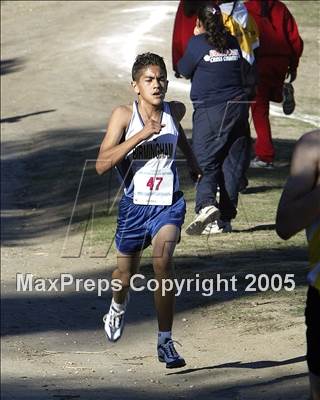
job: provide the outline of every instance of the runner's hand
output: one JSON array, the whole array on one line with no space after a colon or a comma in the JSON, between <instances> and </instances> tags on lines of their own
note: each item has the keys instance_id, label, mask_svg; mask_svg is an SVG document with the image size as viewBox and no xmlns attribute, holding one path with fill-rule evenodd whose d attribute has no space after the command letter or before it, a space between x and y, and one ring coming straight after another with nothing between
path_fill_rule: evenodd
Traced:
<instances>
[{"instance_id":1,"label":"runner's hand","mask_svg":"<svg viewBox=\"0 0 320 400\"><path fill-rule=\"evenodd\" d=\"M297 70L295 69L291 69L290 66L286 75L286 78L290 78L290 83L291 83L296 79L297 75Z\"/></svg>"},{"instance_id":2,"label":"runner's hand","mask_svg":"<svg viewBox=\"0 0 320 400\"><path fill-rule=\"evenodd\" d=\"M291 71L290 72L290 83L291 83L296 79L297 75L297 70L293 70Z\"/></svg>"},{"instance_id":3,"label":"runner's hand","mask_svg":"<svg viewBox=\"0 0 320 400\"><path fill-rule=\"evenodd\" d=\"M199 182L203 175L203 173L201 169L196 162L192 162L189 169L190 176L193 181L198 183Z\"/></svg>"},{"instance_id":4,"label":"runner's hand","mask_svg":"<svg viewBox=\"0 0 320 400\"><path fill-rule=\"evenodd\" d=\"M154 134L159 134L161 130L165 125L166 124L160 124L162 123L156 121L151 118L145 123L145 125L142 131L143 133L143 137L144 139L148 139L150 137Z\"/></svg>"}]
</instances>

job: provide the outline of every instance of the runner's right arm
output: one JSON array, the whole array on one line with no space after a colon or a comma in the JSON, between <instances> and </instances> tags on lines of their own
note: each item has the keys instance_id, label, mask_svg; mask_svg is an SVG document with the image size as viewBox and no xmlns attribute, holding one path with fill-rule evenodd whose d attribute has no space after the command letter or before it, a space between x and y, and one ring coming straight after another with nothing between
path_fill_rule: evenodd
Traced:
<instances>
[{"instance_id":1,"label":"runner's right arm","mask_svg":"<svg viewBox=\"0 0 320 400\"><path fill-rule=\"evenodd\" d=\"M121 143L120 142L123 134L129 125L132 113L130 106L120 106L113 110L107 130L107 132L102 142L96 164L96 170L99 175L101 175L109 170L125 158L128 153L140 143L156 133L159 133L162 127L160 123L151 119L146 122L144 128L128 139Z\"/></svg>"}]
</instances>

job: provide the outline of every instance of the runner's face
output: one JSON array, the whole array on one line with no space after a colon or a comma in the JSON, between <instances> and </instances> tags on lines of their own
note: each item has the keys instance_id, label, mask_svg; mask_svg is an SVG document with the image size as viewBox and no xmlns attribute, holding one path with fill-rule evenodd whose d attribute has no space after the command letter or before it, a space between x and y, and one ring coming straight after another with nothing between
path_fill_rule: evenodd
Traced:
<instances>
[{"instance_id":1,"label":"runner's face","mask_svg":"<svg viewBox=\"0 0 320 400\"><path fill-rule=\"evenodd\" d=\"M159 66L155 65L151 65L144 69L141 75L137 81L133 82L133 86L136 93L138 94L145 100L151 104L156 106L162 103L165 97L168 82L165 74Z\"/></svg>"}]
</instances>

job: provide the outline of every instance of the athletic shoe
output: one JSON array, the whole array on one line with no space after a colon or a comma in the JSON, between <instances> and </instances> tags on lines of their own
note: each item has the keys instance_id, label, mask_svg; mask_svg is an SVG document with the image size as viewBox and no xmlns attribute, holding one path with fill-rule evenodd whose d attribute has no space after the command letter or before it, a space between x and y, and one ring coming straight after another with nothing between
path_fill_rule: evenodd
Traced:
<instances>
[{"instance_id":1,"label":"athletic shoe","mask_svg":"<svg viewBox=\"0 0 320 400\"><path fill-rule=\"evenodd\" d=\"M115 342L120 339L121 336L124 328L124 318L125 310L119 311L117 311L114 307L112 303L111 302L110 308L108 313L104 315L103 320L105 333L109 341L114 342ZM125 301L125 306L128 304L129 300L129 292Z\"/></svg>"},{"instance_id":2,"label":"athletic shoe","mask_svg":"<svg viewBox=\"0 0 320 400\"><path fill-rule=\"evenodd\" d=\"M160 362L166 363L166 368L179 368L185 366L186 364L185 360L178 354L174 346L174 341L171 339L167 338L164 344L159 344L157 348L158 354L158 358Z\"/></svg>"},{"instance_id":3,"label":"athletic shoe","mask_svg":"<svg viewBox=\"0 0 320 400\"><path fill-rule=\"evenodd\" d=\"M258 157L255 157L250 163L250 168L255 168L270 169L274 169L274 166L272 162L266 162L262 160Z\"/></svg>"},{"instance_id":4,"label":"athletic shoe","mask_svg":"<svg viewBox=\"0 0 320 400\"><path fill-rule=\"evenodd\" d=\"M201 234L204 235L208 235L220 233L231 233L232 231L232 227L230 221L223 221L219 219L216 221L212 222L208 224L202 232Z\"/></svg>"},{"instance_id":5,"label":"athletic shoe","mask_svg":"<svg viewBox=\"0 0 320 400\"><path fill-rule=\"evenodd\" d=\"M189 235L200 235L203 230L208 223L208 222L216 220L219 217L220 213L219 209L215 206L214 205L210 205L205 207L201 209L197 216L194 220L186 229L186 233Z\"/></svg>"},{"instance_id":6,"label":"athletic shoe","mask_svg":"<svg viewBox=\"0 0 320 400\"><path fill-rule=\"evenodd\" d=\"M288 115L292 114L295 108L294 89L292 84L290 83L284 83L283 88L283 103L282 101L283 110L284 114Z\"/></svg>"}]
</instances>

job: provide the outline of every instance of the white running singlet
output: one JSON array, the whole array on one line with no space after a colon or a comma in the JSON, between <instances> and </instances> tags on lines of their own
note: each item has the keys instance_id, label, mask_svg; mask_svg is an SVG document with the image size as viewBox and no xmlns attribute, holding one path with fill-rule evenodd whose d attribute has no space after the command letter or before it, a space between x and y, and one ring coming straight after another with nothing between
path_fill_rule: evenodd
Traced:
<instances>
[{"instance_id":1,"label":"white running singlet","mask_svg":"<svg viewBox=\"0 0 320 400\"><path fill-rule=\"evenodd\" d=\"M128 153L127 157L116 167L119 173L124 182L125 189L124 190L126 196L133 198L133 204L150 205L172 205L173 193L179 191L179 184L175 161L176 149L178 138L178 131L170 112L170 108L168 103L164 101L161 119L161 124L165 125L161 130L159 134L155 134L148 139L142 142ZM143 129L144 124L138 109L138 104L135 100L133 104L133 111L130 123L123 139L127 140L134 135Z\"/></svg>"}]
</instances>

